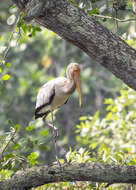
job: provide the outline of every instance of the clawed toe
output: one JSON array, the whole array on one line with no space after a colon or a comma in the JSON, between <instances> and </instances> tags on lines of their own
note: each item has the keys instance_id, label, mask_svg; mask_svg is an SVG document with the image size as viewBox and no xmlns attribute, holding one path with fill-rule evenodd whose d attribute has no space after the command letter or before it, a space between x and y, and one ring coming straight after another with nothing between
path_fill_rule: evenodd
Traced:
<instances>
[{"instance_id":1,"label":"clawed toe","mask_svg":"<svg viewBox=\"0 0 136 190\"><path fill-rule=\"evenodd\" d=\"M55 138L55 140L58 136L58 128L56 128L53 124L49 123L47 124L52 128L53 132L53 138Z\"/></svg>"}]
</instances>

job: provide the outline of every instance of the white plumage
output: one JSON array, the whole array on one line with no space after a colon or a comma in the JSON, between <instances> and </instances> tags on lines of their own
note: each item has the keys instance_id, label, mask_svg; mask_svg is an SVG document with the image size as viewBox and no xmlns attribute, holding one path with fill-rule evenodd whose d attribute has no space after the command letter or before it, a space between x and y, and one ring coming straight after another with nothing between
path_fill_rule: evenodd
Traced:
<instances>
[{"instance_id":1,"label":"white plumage","mask_svg":"<svg viewBox=\"0 0 136 190\"><path fill-rule=\"evenodd\" d=\"M46 118L46 117L49 113L54 111L57 108L66 103L69 97L74 91L77 86L77 88L79 93L80 103L81 105L81 98L80 79L80 69L78 64L76 63L72 63L68 65L66 72L67 78L63 77L59 77L52 80L44 84L40 89L37 96L36 107L35 114L35 118L43 117Z\"/></svg>"}]
</instances>

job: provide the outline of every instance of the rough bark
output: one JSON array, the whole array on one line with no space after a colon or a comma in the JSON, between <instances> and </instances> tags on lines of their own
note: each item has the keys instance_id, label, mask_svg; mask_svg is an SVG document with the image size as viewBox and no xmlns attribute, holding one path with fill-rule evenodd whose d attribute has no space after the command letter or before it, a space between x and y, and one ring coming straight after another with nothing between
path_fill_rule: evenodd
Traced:
<instances>
[{"instance_id":1,"label":"rough bark","mask_svg":"<svg viewBox=\"0 0 136 190\"><path fill-rule=\"evenodd\" d=\"M57 165L51 166L46 166L30 168L23 171L23 170L18 172L13 176L9 179L0 182L0 190L25 190L34 187L40 186L44 184L56 182L73 181L90 181L95 182L116 183L131 183L136 184L136 166L125 166L111 165L107 165L96 163L91 162L89 163L77 163L70 165L62 165L62 166L61 170Z\"/></svg>"},{"instance_id":2,"label":"rough bark","mask_svg":"<svg viewBox=\"0 0 136 190\"><path fill-rule=\"evenodd\" d=\"M12 0L20 7L25 11L25 20L29 21L33 19L37 22L49 29L53 31L68 41L82 49L85 52L91 57L95 58L97 62L98 62L129 86L134 89L136 89L136 51L128 45L118 36L114 34L86 13L81 9L77 7L72 4L67 0L20 0L22 1L16 0Z\"/></svg>"}]
</instances>

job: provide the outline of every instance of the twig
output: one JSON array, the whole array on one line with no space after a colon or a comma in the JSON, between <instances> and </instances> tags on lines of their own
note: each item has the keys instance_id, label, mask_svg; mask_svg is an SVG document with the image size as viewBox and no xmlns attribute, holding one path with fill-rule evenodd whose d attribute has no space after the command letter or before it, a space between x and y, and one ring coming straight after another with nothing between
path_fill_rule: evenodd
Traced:
<instances>
[{"instance_id":1,"label":"twig","mask_svg":"<svg viewBox=\"0 0 136 190\"><path fill-rule=\"evenodd\" d=\"M1 152L0 160L1 159L3 158L3 155L6 150L8 146L13 140L17 131L17 130L16 128L12 135L10 139L9 139L7 143Z\"/></svg>"},{"instance_id":2,"label":"twig","mask_svg":"<svg viewBox=\"0 0 136 190\"><path fill-rule=\"evenodd\" d=\"M18 11L16 15L16 18L14 23L12 32L9 39L8 45L3 54L3 57L1 58L0 65L4 62L5 62L5 60L9 51L10 47L11 41L15 32L15 29L17 25L18 21L19 18L20 20L20 16L22 12ZM20 29L18 33L19 35L20 33Z\"/></svg>"},{"instance_id":3,"label":"twig","mask_svg":"<svg viewBox=\"0 0 136 190\"><path fill-rule=\"evenodd\" d=\"M114 17L106 16L98 14L93 14L94 17L97 17L102 18L115 20L119 22L125 22L136 21L136 17L134 20L133 18L127 19L119 19Z\"/></svg>"},{"instance_id":4,"label":"twig","mask_svg":"<svg viewBox=\"0 0 136 190\"><path fill-rule=\"evenodd\" d=\"M118 10L116 9L115 8L116 18L115 22L116 26L116 33L118 30L119 25L118 22L117 18L118 16Z\"/></svg>"},{"instance_id":5,"label":"twig","mask_svg":"<svg viewBox=\"0 0 136 190\"><path fill-rule=\"evenodd\" d=\"M113 183L107 183L109 184L105 185L105 188L107 188L111 185L113 185Z\"/></svg>"},{"instance_id":6,"label":"twig","mask_svg":"<svg viewBox=\"0 0 136 190\"><path fill-rule=\"evenodd\" d=\"M25 167L23 165L24 161L26 163L28 163L27 159L24 158L20 156L15 155L15 157L13 158L8 159L6 163L5 163L0 167L0 171L2 169L11 162L12 164L12 162L17 160L17 162L18 160L23 170L25 170Z\"/></svg>"}]
</instances>

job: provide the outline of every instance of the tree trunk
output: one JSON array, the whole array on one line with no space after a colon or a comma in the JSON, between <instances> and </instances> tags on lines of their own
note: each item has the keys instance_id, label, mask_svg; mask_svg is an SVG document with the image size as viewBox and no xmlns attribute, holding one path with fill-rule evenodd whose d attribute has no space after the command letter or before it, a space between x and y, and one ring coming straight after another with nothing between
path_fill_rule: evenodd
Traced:
<instances>
[{"instance_id":1,"label":"tree trunk","mask_svg":"<svg viewBox=\"0 0 136 190\"><path fill-rule=\"evenodd\" d=\"M49 166L43 166L39 167L29 168L23 171L18 171L14 176L9 179L0 182L0 190L26 190L33 187L37 187L45 184L57 182L61 182L70 181L68 182L77 181L85 181L100 182L111 183L109 184L116 183L131 183L136 184L136 166L125 166L111 165L107 165L96 163L91 162L89 163L77 163L70 165L63 165L60 169L57 165Z\"/></svg>"},{"instance_id":2,"label":"tree trunk","mask_svg":"<svg viewBox=\"0 0 136 190\"><path fill-rule=\"evenodd\" d=\"M29 21L33 19L41 25L53 31L59 35L66 40L79 47L91 57L93 58L107 69L112 72L115 76L119 78L131 88L136 89L136 51L123 41L121 38L114 34L90 16L83 10L75 6L67 0L24 0L21 1L17 0L13 0L20 8L24 10L25 14L24 20Z\"/></svg>"}]
</instances>

